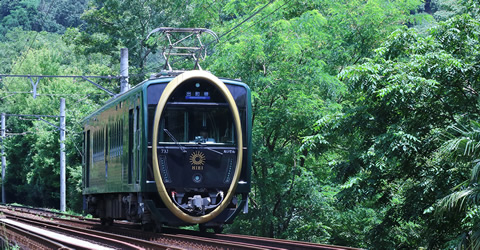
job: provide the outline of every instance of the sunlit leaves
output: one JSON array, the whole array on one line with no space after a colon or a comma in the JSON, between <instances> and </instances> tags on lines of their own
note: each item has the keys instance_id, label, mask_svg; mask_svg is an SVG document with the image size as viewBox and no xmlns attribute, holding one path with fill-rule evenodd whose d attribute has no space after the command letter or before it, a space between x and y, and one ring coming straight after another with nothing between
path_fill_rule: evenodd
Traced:
<instances>
[{"instance_id":1,"label":"sunlit leaves","mask_svg":"<svg viewBox=\"0 0 480 250\"><path fill-rule=\"evenodd\" d=\"M460 156L462 155L474 158L480 156L480 124L475 121L471 121L469 126L453 125L450 132L445 134L450 140L446 141L440 150L446 154L450 154L454 153Z\"/></svg>"},{"instance_id":2,"label":"sunlit leaves","mask_svg":"<svg viewBox=\"0 0 480 250\"><path fill-rule=\"evenodd\" d=\"M81 196L80 189L81 175L78 174L81 169L81 159L80 154L82 134L81 119L94 110L109 97L96 87L82 79L66 78L43 78L38 81L36 98L33 98L32 87L29 78L13 78L7 77L2 79L2 84L0 93L2 100L1 111L10 114L59 116L60 97L66 99L67 128L66 147L68 171L68 180L67 191L71 197L68 201L68 207L77 210L81 208ZM59 176L59 133L57 128L59 124L58 118L44 118L45 122L32 117L23 117L8 116L7 121L7 138L4 144L8 161L7 180L7 199L10 203L15 201L37 206L54 207L58 206ZM11 68L11 74L48 75L107 75L112 74L111 69L102 64L102 60L94 55L89 59L95 58L95 63L88 64L86 58L81 56L72 56L72 48L65 45L57 34L47 34L43 32L35 35L36 40L29 49L18 55ZM32 76L32 81L37 82L37 78Z\"/></svg>"},{"instance_id":3,"label":"sunlit leaves","mask_svg":"<svg viewBox=\"0 0 480 250\"><path fill-rule=\"evenodd\" d=\"M455 123L471 120L478 121L478 89L477 80L480 76L477 69L479 48L479 34L480 23L468 16L459 16L440 24L431 30L431 36L424 37L417 35L414 30L405 28L394 31L376 52L376 55L360 64L347 69L339 75L348 84L350 91L346 96L346 103L342 125L338 131L343 135L347 134L358 139L352 144L341 144L352 152L347 155L354 157L346 159L337 168L344 173L343 180L357 178L354 185L342 192L345 204L350 204L356 199L349 199L345 192L352 194L360 192L379 205L385 206L390 214L374 231L384 237L373 244L377 246L387 246L399 241L405 242L408 237L393 237L390 230L399 230L398 234L409 234L403 230L418 230L423 223L434 225L455 221L455 215L440 221L430 213L423 213L427 207L433 207L436 199L432 194L445 194L455 185L462 189L444 199L440 204L465 204L478 201L473 185L465 190L464 177L470 173L464 171L469 168L478 171L478 161L465 161L465 156L470 156L478 149L477 137L473 137L476 126L471 126L468 130L457 126L450 133L455 134L449 142L444 144L443 151L460 152L464 155L461 161L458 155L450 160L438 153L442 142L438 137ZM432 247L446 244L447 238L441 243L438 238L431 238L422 243ZM422 233L428 234L432 232L450 238L454 235L439 230L425 229ZM422 213L425 220L420 220L415 216ZM423 237L413 236L421 241Z\"/></svg>"}]
</instances>

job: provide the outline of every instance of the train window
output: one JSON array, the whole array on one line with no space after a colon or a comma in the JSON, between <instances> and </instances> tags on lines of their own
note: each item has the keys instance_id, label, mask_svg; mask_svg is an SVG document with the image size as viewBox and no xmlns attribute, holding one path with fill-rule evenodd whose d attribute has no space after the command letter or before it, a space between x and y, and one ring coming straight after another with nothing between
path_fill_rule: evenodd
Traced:
<instances>
[{"instance_id":1,"label":"train window","mask_svg":"<svg viewBox=\"0 0 480 250\"><path fill-rule=\"evenodd\" d=\"M113 140L113 135L115 131L114 132L114 127L113 125L109 125L109 129L107 129L107 139L108 141L107 146L109 146L109 148L108 149L111 155L109 156L113 156L113 151L112 153L114 145Z\"/></svg>"},{"instance_id":2,"label":"train window","mask_svg":"<svg viewBox=\"0 0 480 250\"><path fill-rule=\"evenodd\" d=\"M120 120L116 122L109 125L107 140L108 140L107 146L109 146L108 150L109 157L112 158L118 157L122 155L123 155L123 120ZM97 144L101 144L104 142L97 142Z\"/></svg>"},{"instance_id":3,"label":"train window","mask_svg":"<svg viewBox=\"0 0 480 250\"><path fill-rule=\"evenodd\" d=\"M89 130L87 130L85 137L85 175L84 179L85 183L85 187L89 187L90 185L90 177L91 159L91 137L90 139L91 131Z\"/></svg>"},{"instance_id":4,"label":"train window","mask_svg":"<svg viewBox=\"0 0 480 250\"><path fill-rule=\"evenodd\" d=\"M93 162L97 162L105 160L104 159L104 149L103 145L104 141L103 135L104 137L103 130L99 130L101 131L97 131L93 132Z\"/></svg>"},{"instance_id":5,"label":"train window","mask_svg":"<svg viewBox=\"0 0 480 250\"><path fill-rule=\"evenodd\" d=\"M168 104L160 122L158 142L173 143L176 141L183 143L208 143L235 144L235 130L232 116L228 104L204 105L184 105ZM149 119L153 120L155 110L155 106L149 107Z\"/></svg>"},{"instance_id":6,"label":"train window","mask_svg":"<svg viewBox=\"0 0 480 250\"><path fill-rule=\"evenodd\" d=\"M119 141L120 155L123 155L123 120L120 120L119 129Z\"/></svg>"},{"instance_id":7,"label":"train window","mask_svg":"<svg viewBox=\"0 0 480 250\"><path fill-rule=\"evenodd\" d=\"M174 91L170 97L164 110L159 124L158 139L158 143L175 143L175 141L182 143L201 143L234 145L236 141L235 129L233 119L230 108L222 94L208 81L200 79L192 79L186 81ZM165 88L165 84L150 85L147 92L148 108L148 141L150 146L152 142L153 124L157 104L161 94ZM227 85L238 107L242 124L246 123L246 89L242 86ZM246 127L242 125L242 130L245 134Z\"/></svg>"}]
</instances>

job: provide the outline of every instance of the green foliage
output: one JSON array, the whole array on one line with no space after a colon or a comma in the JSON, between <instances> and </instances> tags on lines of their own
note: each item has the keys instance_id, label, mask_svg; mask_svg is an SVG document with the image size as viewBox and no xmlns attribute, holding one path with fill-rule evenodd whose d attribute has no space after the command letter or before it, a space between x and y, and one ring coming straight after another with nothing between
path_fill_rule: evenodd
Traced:
<instances>
[{"instance_id":1,"label":"green foliage","mask_svg":"<svg viewBox=\"0 0 480 250\"><path fill-rule=\"evenodd\" d=\"M8 30L13 28L20 27L26 30L33 30L35 23L35 18L31 18L37 16L38 12L37 8L40 2L39 0L20 1L2 0L0 3L0 10L1 8L0 17L0 34L5 34Z\"/></svg>"},{"instance_id":2,"label":"green foliage","mask_svg":"<svg viewBox=\"0 0 480 250\"><path fill-rule=\"evenodd\" d=\"M467 168L465 164L439 160L437 151L442 145L440 138L451 125L462 121L478 119L478 85L476 80L479 76L477 68L479 51L479 22L466 15L450 19L431 30L431 36L419 37L414 30L403 28L393 32L376 52L375 56L357 65L348 68L339 75L348 86L349 90L345 96L343 116L330 122L328 126L316 127L320 131L333 135L324 139L336 153L341 146L345 159L336 166L340 179L345 181L354 178L355 182L339 193L342 201L348 208L359 205L373 208L384 214L382 221L370 233L370 246L376 248L390 248L422 246L433 248L445 246L460 233L459 227L451 226L451 230L447 232L442 229L443 224L459 225L458 215L452 215L439 220L434 214L424 211L435 204L437 199L449 193L450 188L458 185L465 180ZM464 145L465 152L472 152L477 145L467 141L452 141L444 147ZM340 140L336 138L340 135L351 139Z\"/></svg>"},{"instance_id":3,"label":"green foliage","mask_svg":"<svg viewBox=\"0 0 480 250\"><path fill-rule=\"evenodd\" d=\"M144 74L147 72L157 72L162 65L157 62L158 59L151 55L157 51L147 44L145 40L147 36L154 28L161 27L194 27L200 25L197 23L194 25L190 23L190 17L194 17L195 22L201 22L208 15L203 10L206 3L199 1L198 5L203 6L202 8L197 8L197 2L191 3L185 3L181 1L143 1L141 5L136 1L131 0L123 1L117 1L113 0L105 1L94 1L90 1L89 6L82 15L82 19L88 24L81 29L77 28L68 29L63 39L69 44L75 45L75 51L79 54L83 54L88 55L98 53L110 56L112 59L111 64L118 65L119 49L125 47L129 49L130 72L134 73ZM151 62L151 69L146 68L146 62ZM139 81L144 79L131 78L131 81ZM193 15L201 13L203 15Z\"/></svg>"},{"instance_id":4,"label":"green foliage","mask_svg":"<svg viewBox=\"0 0 480 250\"><path fill-rule=\"evenodd\" d=\"M432 4L433 5L434 15L435 19L439 21L445 21L454 16L465 13L466 9L467 9L465 5L461 4L461 1L443 0L434 0Z\"/></svg>"},{"instance_id":5,"label":"green foliage","mask_svg":"<svg viewBox=\"0 0 480 250\"><path fill-rule=\"evenodd\" d=\"M462 229L463 233L459 236L459 248L465 247L475 249L480 246L480 228L478 228L480 221L479 207L480 203L480 190L478 186L480 170L480 124L472 120L468 126L461 125L452 127L451 131L446 134L448 139L439 150L444 159L459 162L463 162L471 166L471 176L469 181L465 181L452 189L454 192L446 196L438 201L436 213L441 216L447 213L455 213L466 214L462 220Z\"/></svg>"},{"instance_id":6,"label":"green foliage","mask_svg":"<svg viewBox=\"0 0 480 250\"><path fill-rule=\"evenodd\" d=\"M248 214L241 216L225 231L377 249L477 247L479 242L478 176L480 169L478 157L479 40L478 3L473 0L452 1L444 0L429 1L409 0L336 1L316 0L269 1L205 0L181 1L88 1L54 1L4 1L0 2L0 72L18 74L71 75L115 75L119 71L118 54L121 47L129 47L131 83L139 82L147 72L157 72L163 63L157 47L162 41L155 37L144 40L151 30L158 27L207 27L224 36L211 49L203 66L218 76L243 79L251 88L253 97L253 183ZM81 131L79 120L108 98L89 84L78 79L41 79L38 87L40 95L34 100L30 94L11 94L31 91L30 82L24 79L3 78L0 82L1 112L57 115L60 94L67 98L67 151L68 195L68 207L79 209L81 205ZM9 118L7 124L11 135L5 142L8 159L8 199L38 206L56 207L58 203L58 131L41 121ZM117 82L103 81L102 85L118 91ZM29 30L65 33L62 37L46 32L36 33ZM248 16L264 7L264 9L247 21ZM437 20L421 13L424 9ZM405 27L414 25L420 33ZM242 25L227 33L243 21Z\"/></svg>"},{"instance_id":7,"label":"green foliage","mask_svg":"<svg viewBox=\"0 0 480 250\"><path fill-rule=\"evenodd\" d=\"M18 28L25 30L44 31L59 33L63 33L67 27L76 27L81 24L80 15L86 6L87 0L12 0L0 0L0 37L2 37L11 30Z\"/></svg>"},{"instance_id":8,"label":"green foliage","mask_svg":"<svg viewBox=\"0 0 480 250\"><path fill-rule=\"evenodd\" d=\"M253 174L254 182L250 212L246 217L251 224L244 223L241 218L229 229L233 232L245 232L265 236L326 242L355 246L366 247L366 232L381 221L382 215L370 217L377 212L372 209L348 209L336 205L343 190L336 187L334 175L331 168L341 156L336 150L329 151L328 131L315 127L316 121L328 119L335 120L340 112L337 101L345 95L345 87L334 75L348 65L370 54L384 36L397 27L400 20L406 20L407 12L419 3L414 1L401 1L391 4L381 1L351 1L336 3L328 1L293 1L289 2L273 2L257 19L242 24L249 29L228 37L215 47L216 51L207 61L208 69L218 75L241 79L251 86L254 98L254 157ZM397 151L416 142L414 136L404 133L397 133L403 140ZM356 215L358 226L352 227L350 219ZM231 27L244 19L238 18L231 21ZM231 12L235 15L245 15L241 12ZM335 135L337 140L342 140L343 136ZM231 4L240 4L234 0Z\"/></svg>"},{"instance_id":9,"label":"green foliage","mask_svg":"<svg viewBox=\"0 0 480 250\"><path fill-rule=\"evenodd\" d=\"M38 120L13 117L7 117L7 135L11 135L5 141L8 171L6 177L7 201L11 202L16 201L26 204L47 207L59 207L59 133L57 129L43 121ZM66 97L67 123L68 128L66 144L67 152L67 192L70 198L67 204L70 208L80 210L82 204L80 187L81 179L81 162L80 151L82 134L80 120L99 105L92 99L86 99L91 95L103 102L107 96L103 94L90 83L66 78L44 78L39 81L37 90L38 96L34 99L31 93L32 87L28 79L22 78L4 78L2 88L2 112L9 114L59 115L60 97ZM72 49L66 46L58 36L53 34L39 33L30 49L19 55L11 70L11 74L66 75L82 75L85 69L90 74L111 74L111 71L102 72L103 69L86 63L86 59L81 57L72 57ZM58 124L58 119L44 118L52 124Z\"/></svg>"},{"instance_id":10,"label":"green foliage","mask_svg":"<svg viewBox=\"0 0 480 250\"><path fill-rule=\"evenodd\" d=\"M241 223L230 227L230 231L236 232L240 229L256 235L326 242L330 236L326 222L332 209L328 204L333 202L334 191L324 190L318 185L320 174L328 171L315 164L313 156L299 149L302 145L302 137L308 135L312 122L318 119L328 105L324 103L329 94L334 95L339 91L331 82L341 85L333 78L323 72L324 62L315 58L317 39L312 39L314 35L324 36L324 33L316 26L325 22L324 17L317 11L307 11L301 15L290 20L273 17L271 32L254 31L255 35L247 34L236 37L237 41L217 47L218 51L209 60L210 65L209 69L219 75L236 78L241 78L251 86L254 97L254 138L253 146L255 150L253 172L255 183L252 194L253 207L245 217L249 220L249 224ZM322 216L325 220L317 220L313 215ZM281 5L277 3L270 10ZM325 90L319 84L325 84Z\"/></svg>"}]
</instances>

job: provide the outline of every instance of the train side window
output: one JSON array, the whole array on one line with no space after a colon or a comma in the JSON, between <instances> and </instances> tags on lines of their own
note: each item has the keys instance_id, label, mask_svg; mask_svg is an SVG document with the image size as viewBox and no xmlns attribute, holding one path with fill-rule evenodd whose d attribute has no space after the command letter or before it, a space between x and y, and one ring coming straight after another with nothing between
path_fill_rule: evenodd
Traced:
<instances>
[{"instance_id":1,"label":"train side window","mask_svg":"<svg viewBox=\"0 0 480 250\"><path fill-rule=\"evenodd\" d=\"M85 149L86 147L85 154L85 187L89 187L90 174L91 156L91 147L90 149L91 143L90 134L90 130L87 130L85 137Z\"/></svg>"},{"instance_id":2,"label":"train side window","mask_svg":"<svg viewBox=\"0 0 480 250\"><path fill-rule=\"evenodd\" d=\"M115 123L113 124L112 143L113 145L111 146L113 153L112 152L114 158L115 157L117 156L117 133L118 135L117 127L117 123Z\"/></svg>"},{"instance_id":3,"label":"train side window","mask_svg":"<svg viewBox=\"0 0 480 250\"><path fill-rule=\"evenodd\" d=\"M93 162L95 163L97 161L98 147L98 141L97 136L98 138L98 133L99 132L95 131L93 133L93 148L92 146L93 150Z\"/></svg>"},{"instance_id":4,"label":"train side window","mask_svg":"<svg viewBox=\"0 0 480 250\"><path fill-rule=\"evenodd\" d=\"M108 169L109 149L108 132L108 126L105 126L104 137L105 147L105 155L104 153L105 159L104 157L105 163L105 178L108 178ZM106 137L108 138L105 138Z\"/></svg>"},{"instance_id":5,"label":"train side window","mask_svg":"<svg viewBox=\"0 0 480 250\"><path fill-rule=\"evenodd\" d=\"M119 156L119 133L120 131L119 126L119 122L116 122L115 125L115 155L118 156Z\"/></svg>"},{"instance_id":6,"label":"train side window","mask_svg":"<svg viewBox=\"0 0 480 250\"><path fill-rule=\"evenodd\" d=\"M100 150L98 145L99 143L99 131L95 131L94 141L95 147L95 154L98 154ZM97 158L96 156L95 161L97 161L98 156Z\"/></svg>"},{"instance_id":7,"label":"train side window","mask_svg":"<svg viewBox=\"0 0 480 250\"><path fill-rule=\"evenodd\" d=\"M109 157L111 157L112 151L113 142L112 144L113 135L114 129L112 125L110 124L106 126L107 128L107 148L109 152Z\"/></svg>"},{"instance_id":8,"label":"train side window","mask_svg":"<svg viewBox=\"0 0 480 250\"><path fill-rule=\"evenodd\" d=\"M115 148L116 156L119 156L120 154L120 130L121 132L120 127L120 121L117 121L115 127L116 127L115 142Z\"/></svg>"},{"instance_id":9,"label":"train side window","mask_svg":"<svg viewBox=\"0 0 480 250\"><path fill-rule=\"evenodd\" d=\"M106 158L105 159L106 153L106 145L105 140L106 132L105 134L106 130L105 132L106 129L102 129L101 134L101 152L102 150L103 159L101 160L105 160Z\"/></svg>"},{"instance_id":10,"label":"train side window","mask_svg":"<svg viewBox=\"0 0 480 250\"><path fill-rule=\"evenodd\" d=\"M120 129L119 127L120 136L119 141L120 139L120 155L123 155L123 144L124 146L123 142L124 144L123 137L123 120L124 119L120 120Z\"/></svg>"},{"instance_id":11,"label":"train side window","mask_svg":"<svg viewBox=\"0 0 480 250\"><path fill-rule=\"evenodd\" d=\"M117 128L116 123L113 123L112 126L110 133L111 137L110 142L111 140L110 147L111 151L110 154L112 158L115 158L116 156L116 150L117 142L116 144Z\"/></svg>"}]
</instances>

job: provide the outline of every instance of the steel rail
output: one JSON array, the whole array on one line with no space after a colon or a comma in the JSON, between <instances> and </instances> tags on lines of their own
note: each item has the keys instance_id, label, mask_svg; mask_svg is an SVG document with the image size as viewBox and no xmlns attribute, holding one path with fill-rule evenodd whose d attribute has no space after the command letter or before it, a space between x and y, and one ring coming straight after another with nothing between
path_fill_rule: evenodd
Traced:
<instances>
[{"instance_id":1,"label":"steel rail","mask_svg":"<svg viewBox=\"0 0 480 250\"><path fill-rule=\"evenodd\" d=\"M135 228L140 226L136 224L123 224L118 223L114 226L106 227L101 227L98 220L93 220L83 221L80 216L79 220L71 220L59 218L54 218L65 223L79 224L86 227L95 227L94 231L99 232L106 231L110 233L125 235L129 237L151 241L155 241L164 244L170 244L182 247L191 248L207 248L211 247L231 249L315 249L338 250L354 250L358 248L331 245L315 243L269 238L254 236L230 234L220 234L204 233L196 231L164 227L161 234L150 232L146 232ZM23 209L37 211L44 211L43 209L31 208L20 208Z\"/></svg>"},{"instance_id":2,"label":"steel rail","mask_svg":"<svg viewBox=\"0 0 480 250\"><path fill-rule=\"evenodd\" d=\"M73 249L66 246L58 242L53 241L44 237L31 232L25 230L10 224L1 222L2 226L6 229L1 234L6 237L9 243L14 243L21 245L26 248L31 249L38 249L42 248L55 249Z\"/></svg>"},{"instance_id":3,"label":"steel rail","mask_svg":"<svg viewBox=\"0 0 480 250\"><path fill-rule=\"evenodd\" d=\"M32 214L33 210L35 214L39 214L43 216L53 217L56 219L64 220L63 218L59 218L60 216L64 216L70 218L74 218L78 220L85 221L93 223L99 223L101 222L97 219L91 219L83 217L84 216L73 215L65 213L53 211L47 209L41 208L37 208L22 206L9 204L9 205L4 206L6 205L0 206L1 207L3 207L9 210L26 212L27 213Z\"/></svg>"},{"instance_id":4,"label":"steel rail","mask_svg":"<svg viewBox=\"0 0 480 250\"><path fill-rule=\"evenodd\" d=\"M296 241L281 239L267 238L263 237L242 235L228 234L215 234L210 237L217 239L222 239L231 241L244 242L253 243L251 244L260 243L267 247L276 247L290 249L297 249L299 250L310 249L339 250L353 250L358 248L330 245L315 243Z\"/></svg>"},{"instance_id":5,"label":"steel rail","mask_svg":"<svg viewBox=\"0 0 480 250\"><path fill-rule=\"evenodd\" d=\"M69 225L76 224L82 226L92 228L93 225L94 229L90 229L96 232L106 232L118 235L122 235L129 237L150 241L154 241L163 244L169 244L181 247L190 248L212 248L216 249L220 248L229 249L265 249L265 247L261 245L251 244L247 243L231 242L223 240L219 240L202 237L181 234L177 235L173 234L158 234L151 232L146 232L141 230L135 229L133 224L115 224L115 226L106 227L100 226L99 221L95 224L90 221L83 221L71 220L59 218L55 218L54 220L61 221L60 224L68 223ZM15 206L16 212L20 212L39 215L44 215L45 210L36 208L30 208L19 206ZM269 248L274 250L279 248ZM47 213L51 213L48 210ZM58 225L59 223L54 224Z\"/></svg>"},{"instance_id":6,"label":"steel rail","mask_svg":"<svg viewBox=\"0 0 480 250\"><path fill-rule=\"evenodd\" d=\"M90 78L94 78L113 79L119 79L122 77L120 76L90 76L70 75L23 75L5 74L0 74L0 78L5 77L31 77L50 78L85 78L83 77Z\"/></svg>"},{"instance_id":7,"label":"steel rail","mask_svg":"<svg viewBox=\"0 0 480 250\"><path fill-rule=\"evenodd\" d=\"M171 228L164 228L164 231L169 234L194 236L212 239L219 239L231 242L236 242L239 244L243 243L263 246L264 248L273 249L314 249L337 250L357 250L358 248L331 245L315 243L289 240L268 238L264 237L230 234L221 234L203 233L196 231L179 229Z\"/></svg>"},{"instance_id":8,"label":"steel rail","mask_svg":"<svg viewBox=\"0 0 480 250\"><path fill-rule=\"evenodd\" d=\"M148 241L130 237L89 229L65 225L61 225L57 223L53 222L45 221L41 221L24 217L25 216L15 215L14 213L10 212L3 211L7 218L13 218L19 221L22 221L26 223L35 225L52 230L58 230L74 235L76 235L82 238L87 238L94 241L99 242L105 243L113 245L119 245L123 249L139 249L143 248L156 249L179 249L169 245L154 243Z\"/></svg>"}]
</instances>

